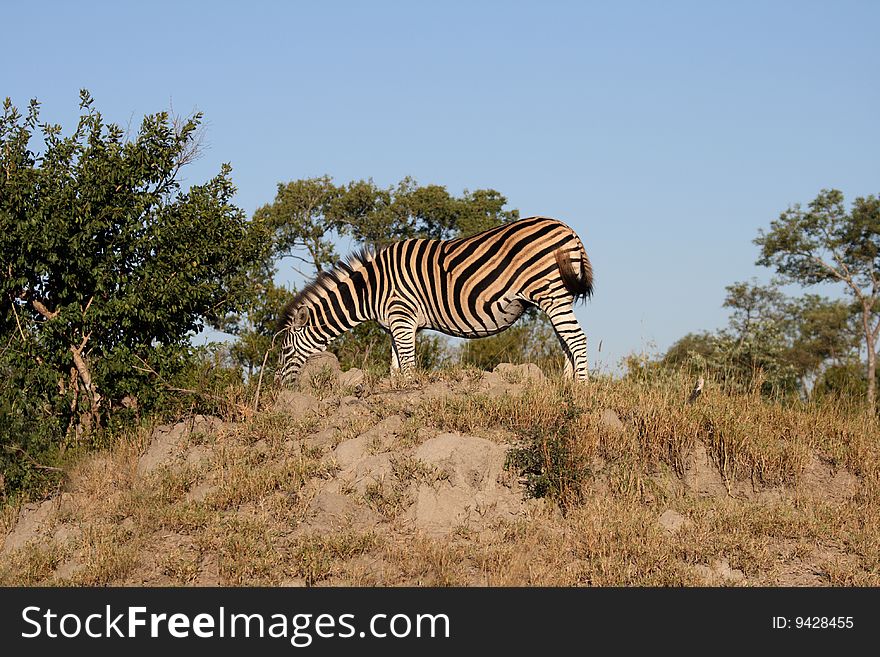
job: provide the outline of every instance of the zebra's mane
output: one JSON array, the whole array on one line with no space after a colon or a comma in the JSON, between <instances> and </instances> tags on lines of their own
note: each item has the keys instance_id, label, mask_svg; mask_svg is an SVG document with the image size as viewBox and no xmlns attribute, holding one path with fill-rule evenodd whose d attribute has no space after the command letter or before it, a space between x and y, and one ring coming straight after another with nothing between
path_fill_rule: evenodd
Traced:
<instances>
[{"instance_id":1,"label":"zebra's mane","mask_svg":"<svg viewBox=\"0 0 880 657\"><path fill-rule=\"evenodd\" d=\"M364 246L347 257L338 261L332 268L320 272L315 279L302 288L284 307L279 317L278 330L286 328L294 316L297 310L304 300L314 293L322 289L331 290L342 280L353 272L357 265L364 265L374 260L377 253L372 247Z\"/></svg>"}]
</instances>

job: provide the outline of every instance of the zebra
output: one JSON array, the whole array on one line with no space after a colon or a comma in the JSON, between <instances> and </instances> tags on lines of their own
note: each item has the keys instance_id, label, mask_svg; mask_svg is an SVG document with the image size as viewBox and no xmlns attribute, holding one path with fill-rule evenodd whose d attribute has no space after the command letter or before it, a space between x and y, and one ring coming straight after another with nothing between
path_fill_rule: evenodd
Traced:
<instances>
[{"instance_id":1,"label":"zebra","mask_svg":"<svg viewBox=\"0 0 880 657\"><path fill-rule=\"evenodd\" d=\"M331 340L367 320L375 320L392 335L392 373L407 373L415 369L415 334L426 328L464 339L494 335L510 327L529 306L536 306L548 316L566 356L564 376L583 381L588 379L587 339L574 314L573 303L593 296L593 270L580 238L567 224L549 217L535 216L497 226L472 236L448 240L416 238L395 242L379 250L362 249L319 275L290 300L281 315L282 342L276 379L281 385L292 385L307 358L326 349Z\"/></svg>"}]
</instances>

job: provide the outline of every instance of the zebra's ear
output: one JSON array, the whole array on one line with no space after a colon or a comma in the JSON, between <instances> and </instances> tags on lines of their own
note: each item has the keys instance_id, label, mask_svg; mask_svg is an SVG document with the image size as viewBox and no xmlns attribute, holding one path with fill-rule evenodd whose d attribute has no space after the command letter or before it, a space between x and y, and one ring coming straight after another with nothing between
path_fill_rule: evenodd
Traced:
<instances>
[{"instance_id":1,"label":"zebra's ear","mask_svg":"<svg viewBox=\"0 0 880 657\"><path fill-rule=\"evenodd\" d=\"M301 328L305 326L308 322L309 316L308 309L305 307L300 307L296 313L293 319L292 325L296 328Z\"/></svg>"}]
</instances>

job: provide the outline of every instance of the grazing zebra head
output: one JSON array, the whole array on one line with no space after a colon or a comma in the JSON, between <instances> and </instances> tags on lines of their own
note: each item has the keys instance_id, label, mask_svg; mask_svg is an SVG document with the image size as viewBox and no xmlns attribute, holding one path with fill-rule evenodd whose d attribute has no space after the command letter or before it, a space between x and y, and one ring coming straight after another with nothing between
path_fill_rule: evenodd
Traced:
<instances>
[{"instance_id":1,"label":"grazing zebra head","mask_svg":"<svg viewBox=\"0 0 880 657\"><path fill-rule=\"evenodd\" d=\"M339 262L334 269L323 272L288 303L281 316L283 338L276 380L286 385L294 382L306 360L311 356L324 350L334 338L365 320L358 299L364 296L364 271L374 256L371 251L364 249L350 257L348 261Z\"/></svg>"},{"instance_id":2,"label":"grazing zebra head","mask_svg":"<svg viewBox=\"0 0 880 657\"><path fill-rule=\"evenodd\" d=\"M531 217L499 226L470 237L451 240L410 239L396 242L378 252L362 251L318 276L288 304L282 316L283 336L276 380L286 385L294 382L307 358L325 349L334 338L367 320L375 320L392 335L392 370L411 371L415 365L415 333L425 327L458 337L471 338L489 336L509 328L529 306L537 306L549 316L566 356L565 375L581 380L588 379L587 340L572 310L573 302L590 297L593 290L592 268L581 241L570 227L558 220L544 217Z\"/></svg>"},{"instance_id":3,"label":"grazing zebra head","mask_svg":"<svg viewBox=\"0 0 880 657\"><path fill-rule=\"evenodd\" d=\"M280 361L275 377L283 386L295 381L304 363L310 356L323 350L326 345L315 330L314 315L314 310L307 301L301 300L296 304L290 303L291 310L289 315L285 313L287 320L283 333Z\"/></svg>"}]
</instances>

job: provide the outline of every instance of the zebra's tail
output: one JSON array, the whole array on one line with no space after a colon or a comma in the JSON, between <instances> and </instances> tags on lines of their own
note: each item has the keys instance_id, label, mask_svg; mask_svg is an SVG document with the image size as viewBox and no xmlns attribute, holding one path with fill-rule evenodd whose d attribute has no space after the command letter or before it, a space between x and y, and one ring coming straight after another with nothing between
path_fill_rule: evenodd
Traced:
<instances>
[{"instance_id":1,"label":"zebra's tail","mask_svg":"<svg viewBox=\"0 0 880 657\"><path fill-rule=\"evenodd\" d=\"M567 249L558 249L555 254L556 260L562 280L566 288L573 296L575 301L584 300L592 296L593 290L593 273L591 263L582 245L578 240L578 253L573 253Z\"/></svg>"}]
</instances>

